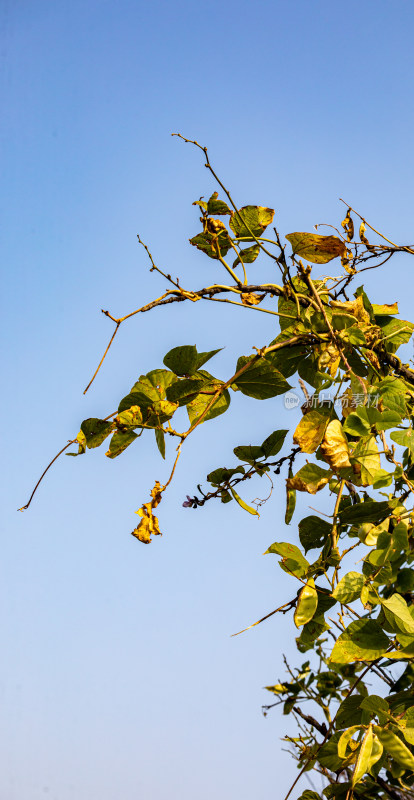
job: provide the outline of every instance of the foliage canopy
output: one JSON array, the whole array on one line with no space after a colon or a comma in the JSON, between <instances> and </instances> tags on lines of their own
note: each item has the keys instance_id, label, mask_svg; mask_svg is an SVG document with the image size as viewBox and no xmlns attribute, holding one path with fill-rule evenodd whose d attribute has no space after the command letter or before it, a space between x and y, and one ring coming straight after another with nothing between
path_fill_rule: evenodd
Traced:
<instances>
[{"instance_id":1,"label":"foliage canopy","mask_svg":"<svg viewBox=\"0 0 414 800\"><path fill-rule=\"evenodd\" d=\"M57 455L76 443L75 457L106 442L106 456L114 460L147 431L152 431L163 459L166 436L177 441L176 455L166 484L155 483L141 509L133 535L145 544L161 532L155 511L172 479L186 439L201 425L229 411L233 394L239 392L260 402L284 394L286 403L299 404L299 396L290 390L296 375L303 392L302 417L294 431L272 430L263 442L237 445L227 467L214 468L206 477L210 487L187 499L183 506L196 508L213 499L236 503L253 516L260 512L243 499L243 483L255 477L286 481L286 525L293 521L297 493L330 493L333 513L326 519L310 514L296 523L290 542L273 542L266 552L277 556L280 568L292 577L292 597L254 625L274 614L293 612L297 649L305 658L297 668L286 663L287 679L266 688L275 698L264 710L282 704L284 714L294 713L298 726L297 737L287 737L298 765L298 776L285 798L290 796L302 774L313 770L324 776L326 800L401 798L414 796L414 571L412 567L414 556L414 371L395 354L411 338L414 324L399 318L397 304L374 305L356 280L359 273L382 266L398 252L414 254L414 247L394 244L346 204L345 218L333 234L291 232L282 241L271 208L253 205L238 208L211 165L206 148L195 142L222 193L196 201L202 229L189 243L222 265L230 281L188 291L157 265L143 241L151 266L171 285L162 296L119 319L104 311L116 327L87 391L100 368L121 324L132 316L166 304L203 300L223 302L276 316L281 329L275 339L251 353L239 356L232 375L220 379L210 372L210 362L219 351L199 352L193 344L174 348L164 355L164 366L139 377L111 416L84 420L77 435ZM259 256L271 259L279 274L279 283L257 284L248 280L248 271ZM340 276L313 279L311 264L327 264L335 259L341 266ZM176 429L175 414L184 407L190 423L184 431ZM301 800L321 800L318 792L305 790ZM381 694L368 693L373 678L378 689ZM40 480L25 507L29 506Z\"/></svg>"}]
</instances>

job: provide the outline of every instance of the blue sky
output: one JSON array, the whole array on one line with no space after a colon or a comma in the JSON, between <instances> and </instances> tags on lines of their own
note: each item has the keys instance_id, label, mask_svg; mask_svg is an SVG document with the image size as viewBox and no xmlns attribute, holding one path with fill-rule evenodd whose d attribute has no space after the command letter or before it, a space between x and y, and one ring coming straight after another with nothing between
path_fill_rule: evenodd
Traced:
<instances>
[{"instance_id":1,"label":"blue sky","mask_svg":"<svg viewBox=\"0 0 414 800\"><path fill-rule=\"evenodd\" d=\"M208 145L214 164L240 205L251 203L275 207L279 231L312 230L313 223L341 221L341 195L395 241L412 244L413 14L411 3L370 2L236 2L200 4L177 2L3 0L0 7L2 126L2 321L6 346L3 358L3 593L1 633L4 654L0 671L3 713L1 795L9 800L105 800L226 798L269 800L285 790L296 773L279 740L291 723L277 713L262 719L263 686L283 677L282 652L290 653L291 619L275 619L234 640L229 635L286 600L293 587L272 558L260 555L272 541L297 535L281 524L285 491L280 483L258 522L231 504L192 511L182 508L183 499L212 468L232 461L232 448L248 439L259 442L274 429L294 424L278 398L259 404L236 396L232 413L204 425L189 444L159 515L164 536L145 548L129 535L155 478L165 480L168 470L148 437L112 462L98 449L82 459L60 458L26 514L16 514L44 466L87 417L109 414L141 373L161 365L165 352L176 345L197 343L201 351L226 346L211 365L224 378L238 357L275 336L272 318L239 310L199 303L160 309L125 323L95 384L86 396L81 395L113 327L99 309L124 314L165 291L165 280L149 272L144 252L137 246L137 232L149 244L157 262L192 289L220 279L219 268L187 243L200 227L192 201L216 189L196 150L169 135L177 130ZM407 256L365 282L374 302L400 301L401 316L411 316L411 269ZM262 267L261 279L273 277L268 267Z\"/></svg>"}]
</instances>

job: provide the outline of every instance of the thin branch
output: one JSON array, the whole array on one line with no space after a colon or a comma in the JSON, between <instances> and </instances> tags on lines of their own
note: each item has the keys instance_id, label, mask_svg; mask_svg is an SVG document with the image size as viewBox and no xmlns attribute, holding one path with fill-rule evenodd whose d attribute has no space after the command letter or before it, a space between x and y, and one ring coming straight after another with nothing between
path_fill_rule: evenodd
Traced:
<instances>
[{"instance_id":1,"label":"thin branch","mask_svg":"<svg viewBox=\"0 0 414 800\"><path fill-rule=\"evenodd\" d=\"M40 477L33 490L27 503L22 507L17 510L22 511L27 509L30 505L35 494L38 488L44 477L49 469L53 464L66 449L77 441L76 439L69 441L57 454L51 461L46 468Z\"/></svg>"},{"instance_id":2,"label":"thin branch","mask_svg":"<svg viewBox=\"0 0 414 800\"><path fill-rule=\"evenodd\" d=\"M362 222L374 232L398 250L403 250L412 254L414 254L414 250L408 246L404 246L400 247L390 240L384 235L367 222L367 220L363 217L353 208L348 204L341 198L338 199L345 204L348 208L360 218Z\"/></svg>"},{"instance_id":3,"label":"thin branch","mask_svg":"<svg viewBox=\"0 0 414 800\"><path fill-rule=\"evenodd\" d=\"M299 707L294 706L292 710L306 722L310 725L314 727L320 733L324 736L327 731L327 727L325 723L320 723L311 716L303 713Z\"/></svg>"},{"instance_id":4,"label":"thin branch","mask_svg":"<svg viewBox=\"0 0 414 800\"><path fill-rule=\"evenodd\" d=\"M263 617L254 623L242 630L236 633L231 635L233 637L237 636L246 631L252 628L279 612L285 613L294 606L297 600L296 596L291 600ZM283 611L284 608L287 611Z\"/></svg>"},{"instance_id":5,"label":"thin branch","mask_svg":"<svg viewBox=\"0 0 414 800\"><path fill-rule=\"evenodd\" d=\"M121 323L117 322L115 329L112 335L103 355L91 379L82 394L86 394L86 393L95 379L104 361L109 350L118 331L119 327Z\"/></svg>"}]
</instances>

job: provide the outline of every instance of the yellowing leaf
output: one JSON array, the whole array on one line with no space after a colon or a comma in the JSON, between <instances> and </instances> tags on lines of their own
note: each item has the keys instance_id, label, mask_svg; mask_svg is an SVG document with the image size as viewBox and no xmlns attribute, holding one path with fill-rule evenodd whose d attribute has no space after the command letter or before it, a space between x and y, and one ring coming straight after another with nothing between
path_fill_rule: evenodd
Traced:
<instances>
[{"instance_id":1,"label":"yellowing leaf","mask_svg":"<svg viewBox=\"0 0 414 800\"><path fill-rule=\"evenodd\" d=\"M330 661L339 664L346 664L358 661L372 661L384 655L387 650L389 643L388 638L378 623L373 620L367 619L358 619L350 624L337 640L331 654Z\"/></svg>"},{"instance_id":2,"label":"yellowing leaf","mask_svg":"<svg viewBox=\"0 0 414 800\"><path fill-rule=\"evenodd\" d=\"M341 424L338 420L332 420L328 425L321 446L321 451L325 459L334 471L338 471L339 469L352 466L349 457L349 449L348 442L343 432Z\"/></svg>"},{"instance_id":3,"label":"yellowing leaf","mask_svg":"<svg viewBox=\"0 0 414 800\"><path fill-rule=\"evenodd\" d=\"M300 592L298 598L294 615L294 622L297 628L309 622L313 617L318 605L318 601L317 592L315 588L315 584L313 579L310 579Z\"/></svg>"},{"instance_id":4,"label":"yellowing leaf","mask_svg":"<svg viewBox=\"0 0 414 800\"><path fill-rule=\"evenodd\" d=\"M370 324L370 316L364 306L362 294L353 301L340 302L338 301L331 301L331 307L339 309L343 312L351 314L356 317L359 322L363 324Z\"/></svg>"},{"instance_id":5,"label":"yellowing leaf","mask_svg":"<svg viewBox=\"0 0 414 800\"><path fill-rule=\"evenodd\" d=\"M387 753L392 756L392 758L404 767L412 771L414 770L414 756L408 748L400 738L390 730L375 726L374 730Z\"/></svg>"},{"instance_id":6,"label":"yellowing leaf","mask_svg":"<svg viewBox=\"0 0 414 800\"><path fill-rule=\"evenodd\" d=\"M233 213L229 223L232 230L237 238L241 238L246 241L251 241L261 236L265 229L273 220L274 214L274 210L266 207L256 206L246 206Z\"/></svg>"},{"instance_id":7,"label":"yellowing leaf","mask_svg":"<svg viewBox=\"0 0 414 800\"><path fill-rule=\"evenodd\" d=\"M310 463L301 468L295 476L287 480L287 489L295 489L299 491L303 491L314 494L323 488L329 481L332 474L331 471L325 470L318 465Z\"/></svg>"},{"instance_id":8,"label":"yellowing leaf","mask_svg":"<svg viewBox=\"0 0 414 800\"><path fill-rule=\"evenodd\" d=\"M360 595L364 582L364 576L361 574L354 571L351 571L344 576L335 588L332 594L333 597L341 603L350 603L357 599Z\"/></svg>"},{"instance_id":9,"label":"yellowing leaf","mask_svg":"<svg viewBox=\"0 0 414 800\"><path fill-rule=\"evenodd\" d=\"M396 302L392 304L377 305L375 304L372 305L375 316L385 316L399 314L398 303Z\"/></svg>"},{"instance_id":10,"label":"yellowing leaf","mask_svg":"<svg viewBox=\"0 0 414 800\"><path fill-rule=\"evenodd\" d=\"M315 452L323 438L328 421L327 417L314 410L304 415L302 419L299 423L293 435L293 441L300 447L302 452L311 453Z\"/></svg>"},{"instance_id":11,"label":"yellowing leaf","mask_svg":"<svg viewBox=\"0 0 414 800\"><path fill-rule=\"evenodd\" d=\"M293 254L305 259L311 263L324 264L337 257L345 255L346 247L343 241L337 237L333 236L324 236L303 232L296 232L285 236L292 246Z\"/></svg>"},{"instance_id":12,"label":"yellowing leaf","mask_svg":"<svg viewBox=\"0 0 414 800\"><path fill-rule=\"evenodd\" d=\"M360 746L352 778L351 785L353 788L361 779L370 767L371 765L373 742L373 736L372 725L369 725Z\"/></svg>"},{"instance_id":13,"label":"yellowing leaf","mask_svg":"<svg viewBox=\"0 0 414 800\"><path fill-rule=\"evenodd\" d=\"M361 472L361 482L363 486L372 485L376 480L381 469L380 457L377 443L375 437L371 437L366 441L361 440L357 444L352 453L352 461L354 465L359 465Z\"/></svg>"}]
</instances>

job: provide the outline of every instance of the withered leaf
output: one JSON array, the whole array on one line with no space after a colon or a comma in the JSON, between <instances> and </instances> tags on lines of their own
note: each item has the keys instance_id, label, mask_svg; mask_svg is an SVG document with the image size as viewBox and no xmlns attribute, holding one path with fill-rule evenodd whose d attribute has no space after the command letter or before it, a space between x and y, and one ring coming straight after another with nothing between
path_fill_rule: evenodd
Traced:
<instances>
[{"instance_id":1,"label":"withered leaf","mask_svg":"<svg viewBox=\"0 0 414 800\"><path fill-rule=\"evenodd\" d=\"M255 293L247 293L245 292L241 294L241 298L243 305L249 306L256 305L260 304L264 297L264 295L260 295Z\"/></svg>"},{"instance_id":2,"label":"withered leaf","mask_svg":"<svg viewBox=\"0 0 414 800\"><path fill-rule=\"evenodd\" d=\"M351 467L351 463L349 459L349 449L348 442L343 432L341 423L337 420L332 420L328 425L321 446L321 451L325 459L332 469L336 471L342 468Z\"/></svg>"},{"instance_id":3,"label":"withered leaf","mask_svg":"<svg viewBox=\"0 0 414 800\"><path fill-rule=\"evenodd\" d=\"M338 302L340 301L331 301L330 305L334 308L337 308L346 313L349 313L356 317L359 322L363 324L370 324L370 317L369 313L365 309L362 296L361 295L352 301Z\"/></svg>"},{"instance_id":4,"label":"withered leaf","mask_svg":"<svg viewBox=\"0 0 414 800\"><path fill-rule=\"evenodd\" d=\"M157 480L151 492L151 501L142 505L142 506L136 513L142 518L137 528L132 531L132 535L142 542L147 543L151 543L151 535L162 535L159 527L158 518L153 514L153 510L161 502L162 496L162 489L160 484Z\"/></svg>"}]
</instances>

